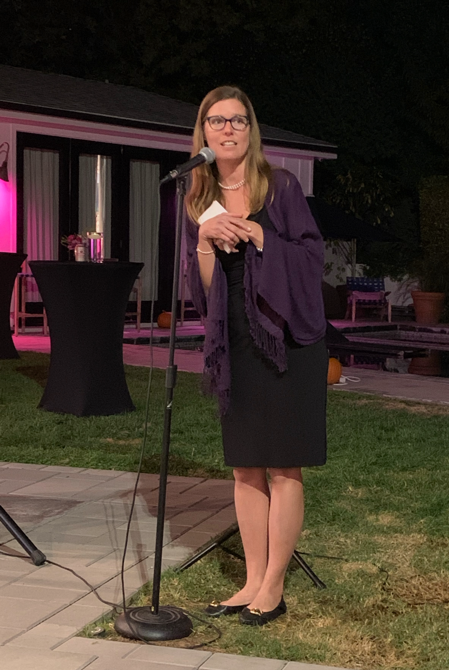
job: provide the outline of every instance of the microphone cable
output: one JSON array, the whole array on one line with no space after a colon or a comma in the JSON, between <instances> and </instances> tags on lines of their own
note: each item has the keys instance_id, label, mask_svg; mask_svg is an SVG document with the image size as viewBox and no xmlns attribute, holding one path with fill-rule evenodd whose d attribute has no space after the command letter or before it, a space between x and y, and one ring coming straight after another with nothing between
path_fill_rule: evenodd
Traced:
<instances>
[{"instance_id":1,"label":"microphone cable","mask_svg":"<svg viewBox=\"0 0 449 670\"><path fill-rule=\"evenodd\" d=\"M347 384L347 382L357 383L361 381L361 378L352 376L348 376L342 375L340 378L339 382L334 383L332 386L342 386Z\"/></svg>"},{"instance_id":2,"label":"microphone cable","mask_svg":"<svg viewBox=\"0 0 449 670\"><path fill-rule=\"evenodd\" d=\"M89 588L88 592L82 594L77 602L81 600L92 592L100 602L110 607L117 613L123 609L122 605L106 600L99 594L98 590L102 586L95 587L88 582L89 581L73 569L51 560L47 558L45 563L66 571L70 573L82 582ZM215 631L216 635L214 638L200 643L188 646L184 646L185 649L196 649L212 643L216 641L222 637L222 632L218 627L209 620L204 619L193 613L183 608L178 608L185 613L185 614L201 623L205 623L207 627ZM12 557L19 558L28 562L30 556L19 554L14 554L4 551L0 551L0 555L11 558ZM147 644L154 644L141 638L136 635L138 640Z\"/></svg>"}]
</instances>

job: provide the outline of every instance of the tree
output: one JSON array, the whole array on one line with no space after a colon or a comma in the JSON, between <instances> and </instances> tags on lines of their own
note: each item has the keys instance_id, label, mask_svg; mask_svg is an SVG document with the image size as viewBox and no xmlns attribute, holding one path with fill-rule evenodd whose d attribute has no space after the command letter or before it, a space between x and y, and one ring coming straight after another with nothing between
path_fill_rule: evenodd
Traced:
<instances>
[{"instance_id":1,"label":"tree","mask_svg":"<svg viewBox=\"0 0 449 670\"><path fill-rule=\"evenodd\" d=\"M5 0L0 5L0 22L5 28L0 46L0 60L8 64L133 85L197 104L208 90L223 83L237 83L250 95L260 121L337 144L339 160L322 163L317 170L317 191L324 197L365 218L385 226L409 240L418 237L417 188L424 177L447 173L449 148L449 5L446 0L430 0L426 3L412 3L408 0L366 0L362 4L349 0L225 0L139 0L126 4L118 0L77 0Z\"/></svg>"}]
</instances>

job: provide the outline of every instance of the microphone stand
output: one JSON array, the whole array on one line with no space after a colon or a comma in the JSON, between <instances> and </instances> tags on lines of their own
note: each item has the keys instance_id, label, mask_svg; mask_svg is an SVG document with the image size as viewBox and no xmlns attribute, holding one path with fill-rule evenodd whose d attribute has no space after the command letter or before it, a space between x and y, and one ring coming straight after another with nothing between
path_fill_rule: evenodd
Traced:
<instances>
[{"instance_id":1,"label":"microphone stand","mask_svg":"<svg viewBox=\"0 0 449 670\"><path fill-rule=\"evenodd\" d=\"M166 398L162 444L157 523L153 576L152 605L127 609L118 617L115 623L115 628L117 632L124 636L147 641L158 641L180 639L191 634L193 627L192 622L182 609L172 606L160 606L160 588L165 512L169 454L173 396L176 379L177 367L174 362L177 315L177 306L179 282L183 210L187 176L181 175L176 178L177 194L176 230L171 315L172 313L169 346L169 360L166 372Z\"/></svg>"}]
</instances>

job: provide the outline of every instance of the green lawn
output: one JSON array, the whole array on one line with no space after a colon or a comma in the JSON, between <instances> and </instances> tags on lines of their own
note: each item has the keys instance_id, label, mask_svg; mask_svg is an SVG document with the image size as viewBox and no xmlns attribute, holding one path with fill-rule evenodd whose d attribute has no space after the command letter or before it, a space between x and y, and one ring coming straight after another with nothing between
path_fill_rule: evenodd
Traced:
<instances>
[{"instance_id":1,"label":"green lawn","mask_svg":"<svg viewBox=\"0 0 449 670\"><path fill-rule=\"evenodd\" d=\"M333 391L329 393L329 461L325 467L305 470L306 522L299 548L329 588L317 591L302 571L291 565L286 588L287 616L262 629L240 626L232 616L218 622L224 635L207 649L354 668L448 670L447 647L449 613L449 408ZM48 356L24 353L20 361L0 361L0 460L131 470L136 470L142 436L148 369L127 367L128 383L138 411L121 416L82 418L48 413L36 409L46 377ZM176 388L172 430L171 474L230 477L222 458L219 427L214 402L201 395L199 376L180 372ZM243 580L243 565L218 550L184 573L169 572L164 575L161 602L180 605L197 612L212 598L226 598ZM164 397L164 372L155 371L151 408L150 440L144 465L146 472L158 472ZM213 637L210 631L200 626L195 637L176 643L187 645Z\"/></svg>"},{"instance_id":2,"label":"green lawn","mask_svg":"<svg viewBox=\"0 0 449 670\"><path fill-rule=\"evenodd\" d=\"M26 462L133 471L137 469L144 426L148 368L127 367L128 384L137 411L125 414L103 417L78 417L47 412L37 409L48 372L49 355L23 352L20 361L0 361L0 460L7 461ZM179 373L172 424L171 457L171 474L216 476L214 477L232 476L224 468L219 430L214 402L200 394L200 376L192 373ZM145 472L158 472L165 399L165 371L155 370L151 399L149 437L144 465Z\"/></svg>"}]
</instances>

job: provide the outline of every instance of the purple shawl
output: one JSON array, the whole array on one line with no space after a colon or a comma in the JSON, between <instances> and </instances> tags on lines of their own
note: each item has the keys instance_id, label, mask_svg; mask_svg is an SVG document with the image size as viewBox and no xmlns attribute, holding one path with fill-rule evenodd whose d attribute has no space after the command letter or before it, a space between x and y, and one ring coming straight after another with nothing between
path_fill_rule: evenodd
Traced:
<instances>
[{"instance_id":1,"label":"purple shawl","mask_svg":"<svg viewBox=\"0 0 449 670\"><path fill-rule=\"evenodd\" d=\"M287 367L284 333L286 323L293 339L301 345L313 344L324 337L326 326L321 286L324 257L322 239L299 183L294 175L283 169L273 169L273 183L267 195L265 206L276 231L264 230L264 244L263 253L258 252L253 244L249 243L246 250L244 280L246 313L249 321L251 334L256 344L265 356L274 363L280 372L285 371ZM229 403L231 380L227 320L227 281L220 262L215 263L212 280L207 299L201 282L196 248L198 241L198 225L188 219L186 229L188 273L188 282L193 303L200 314L207 318L204 348L205 375L208 379L211 391L218 396L221 415L226 413Z\"/></svg>"}]
</instances>

